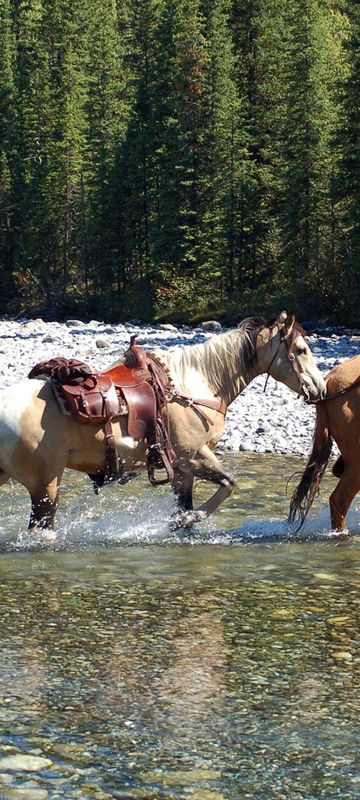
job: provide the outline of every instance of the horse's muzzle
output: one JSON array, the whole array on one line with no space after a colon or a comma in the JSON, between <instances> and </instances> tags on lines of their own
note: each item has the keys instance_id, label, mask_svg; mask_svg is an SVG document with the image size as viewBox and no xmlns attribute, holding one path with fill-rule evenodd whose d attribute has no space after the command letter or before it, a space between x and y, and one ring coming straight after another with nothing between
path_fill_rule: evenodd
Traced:
<instances>
[{"instance_id":1,"label":"horse's muzzle","mask_svg":"<svg viewBox=\"0 0 360 800\"><path fill-rule=\"evenodd\" d=\"M326 395L326 385L324 381L320 375L320 380L313 380L309 375L302 374L299 379L302 393L307 403L314 403L319 402L325 399Z\"/></svg>"}]
</instances>

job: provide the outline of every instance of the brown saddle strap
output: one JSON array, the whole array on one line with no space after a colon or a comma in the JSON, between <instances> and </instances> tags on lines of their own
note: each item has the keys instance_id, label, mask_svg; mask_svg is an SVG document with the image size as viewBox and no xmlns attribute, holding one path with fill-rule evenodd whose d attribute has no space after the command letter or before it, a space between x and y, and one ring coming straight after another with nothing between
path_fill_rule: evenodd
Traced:
<instances>
[{"instance_id":1,"label":"brown saddle strap","mask_svg":"<svg viewBox=\"0 0 360 800\"><path fill-rule=\"evenodd\" d=\"M188 407L194 407L194 409L208 424L213 425L214 423L212 419L203 411L201 407L209 408L223 414L225 416L227 410L227 406L224 401L220 400L203 399L195 398L185 395L174 389L170 391L170 399L173 399Z\"/></svg>"},{"instance_id":2,"label":"brown saddle strap","mask_svg":"<svg viewBox=\"0 0 360 800\"><path fill-rule=\"evenodd\" d=\"M99 493L101 488L105 485L111 483L116 480L120 481L124 473L124 463L118 455L117 453L114 434L111 419L104 424L105 436L105 466L103 471L98 473L89 473L89 476L92 481L95 494Z\"/></svg>"},{"instance_id":3,"label":"brown saddle strap","mask_svg":"<svg viewBox=\"0 0 360 800\"><path fill-rule=\"evenodd\" d=\"M161 485L173 480L174 475L174 465L176 460L176 456L172 447L166 423L164 423L158 418L156 425L156 441L149 445L148 462L148 477L151 484L156 485ZM166 477L161 479L156 478L155 473L156 469L165 469Z\"/></svg>"}]
</instances>

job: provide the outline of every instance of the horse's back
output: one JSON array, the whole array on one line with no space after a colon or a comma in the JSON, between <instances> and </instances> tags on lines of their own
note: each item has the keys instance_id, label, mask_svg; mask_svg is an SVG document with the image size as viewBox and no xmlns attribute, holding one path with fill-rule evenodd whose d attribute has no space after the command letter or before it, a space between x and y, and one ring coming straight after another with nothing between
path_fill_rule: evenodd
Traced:
<instances>
[{"instance_id":1,"label":"horse's back","mask_svg":"<svg viewBox=\"0 0 360 800\"><path fill-rule=\"evenodd\" d=\"M360 355L355 356L346 360L335 367L330 371L326 377L327 391L328 395L334 394L349 386L360 377Z\"/></svg>"},{"instance_id":2,"label":"horse's back","mask_svg":"<svg viewBox=\"0 0 360 800\"><path fill-rule=\"evenodd\" d=\"M360 384L342 396L326 402L326 413L328 418L330 430L344 458L347 463L355 461L360 464ZM326 376L327 390L329 397L350 387L360 376L360 354L339 364Z\"/></svg>"}]
</instances>

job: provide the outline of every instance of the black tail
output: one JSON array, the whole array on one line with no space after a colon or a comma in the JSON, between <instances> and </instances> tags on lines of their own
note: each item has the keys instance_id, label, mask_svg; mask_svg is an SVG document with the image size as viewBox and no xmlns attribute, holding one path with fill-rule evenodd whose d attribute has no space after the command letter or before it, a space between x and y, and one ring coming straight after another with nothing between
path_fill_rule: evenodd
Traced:
<instances>
[{"instance_id":1,"label":"black tail","mask_svg":"<svg viewBox=\"0 0 360 800\"><path fill-rule=\"evenodd\" d=\"M329 428L326 412L324 405L319 405L316 410L317 414L311 454L299 484L292 497L290 505L289 522L300 520L299 530L302 527L313 502L319 491L319 486L327 465L331 452L333 440Z\"/></svg>"}]
</instances>

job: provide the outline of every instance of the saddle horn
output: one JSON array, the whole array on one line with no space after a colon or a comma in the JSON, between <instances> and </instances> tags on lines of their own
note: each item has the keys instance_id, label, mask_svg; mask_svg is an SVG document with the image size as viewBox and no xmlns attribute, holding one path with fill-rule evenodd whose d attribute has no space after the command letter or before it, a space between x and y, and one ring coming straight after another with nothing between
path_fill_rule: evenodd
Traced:
<instances>
[{"instance_id":1,"label":"saddle horn","mask_svg":"<svg viewBox=\"0 0 360 800\"><path fill-rule=\"evenodd\" d=\"M147 356L145 351L143 347L136 344L136 335L132 335L130 339L130 345L128 349L125 354L125 362L126 366L130 366L134 367L138 369L147 369Z\"/></svg>"}]
</instances>

